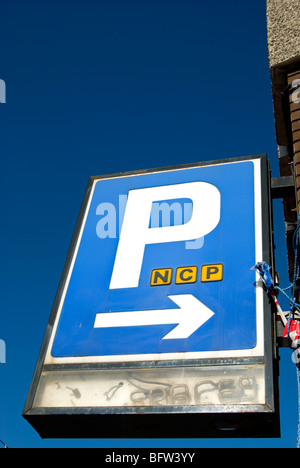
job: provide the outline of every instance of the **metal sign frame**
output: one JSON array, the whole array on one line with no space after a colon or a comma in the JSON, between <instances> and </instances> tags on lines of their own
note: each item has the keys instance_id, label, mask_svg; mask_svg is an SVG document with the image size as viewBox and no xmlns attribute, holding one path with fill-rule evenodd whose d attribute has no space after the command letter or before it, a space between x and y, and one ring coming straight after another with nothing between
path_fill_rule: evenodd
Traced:
<instances>
[{"instance_id":1,"label":"metal sign frame","mask_svg":"<svg viewBox=\"0 0 300 468\"><path fill-rule=\"evenodd\" d=\"M262 289L259 293L263 306L260 319L264 333L259 338L255 353L248 350L239 354L227 352L213 354L197 353L186 354L184 359L179 359L175 353L158 358L156 354L126 359L100 359L96 357L91 359L61 358L53 359L49 354L62 303L74 263L88 211L95 182L106 179L192 168L221 165L246 161L259 161L261 184L258 188L262 224L261 229L261 245L263 260L274 266L272 235L272 212L270 192L270 174L269 163L266 155L260 155L200 163L93 177L89 181L49 321L24 409L23 415L42 437L68 438L121 437L278 437L280 433L278 401L278 376L274 316L271 303ZM91 375L83 373L131 372L134 368L137 372L151 371L176 373L176 369L184 370L188 376L197 368L205 373L210 368L221 375L242 368L241 372L255 366L263 373L265 385L265 401L258 404L233 404L225 399L222 405L195 405L183 404L182 395L174 400L174 405L122 406L108 406L45 407L37 405L37 395L43 392L49 375L73 375Z\"/></svg>"}]
</instances>

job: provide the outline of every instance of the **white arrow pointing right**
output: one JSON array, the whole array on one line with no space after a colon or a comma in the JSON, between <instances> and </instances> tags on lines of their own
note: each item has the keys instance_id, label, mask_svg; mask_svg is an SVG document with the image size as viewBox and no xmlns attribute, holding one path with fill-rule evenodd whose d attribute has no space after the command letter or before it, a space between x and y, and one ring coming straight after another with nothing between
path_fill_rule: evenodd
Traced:
<instances>
[{"instance_id":1,"label":"white arrow pointing right","mask_svg":"<svg viewBox=\"0 0 300 468\"><path fill-rule=\"evenodd\" d=\"M162 338L165 339L183 339L187 338L211 318L215 314L212 311L191 294L173 295L167 296L180 307L175 309L170 309L138 311L101 313L97 314L95 321L94 328L128 327L153 325L174 324L178 325Z\"/></svg>"}]
</instances>

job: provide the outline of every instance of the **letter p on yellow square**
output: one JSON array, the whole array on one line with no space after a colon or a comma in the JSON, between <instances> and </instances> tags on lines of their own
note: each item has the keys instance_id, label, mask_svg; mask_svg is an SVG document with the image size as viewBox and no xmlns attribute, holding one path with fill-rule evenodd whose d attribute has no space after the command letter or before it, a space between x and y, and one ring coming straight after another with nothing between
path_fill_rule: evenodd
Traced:
<instances>
[{"instance_id":1,"label":"letter p on yellow square","mask_svg":"<svg viewBox=\"0 0 300 468\"><path fill-rule=\"evenodd\" d=\"M212 264L210 265L206 265L202 266L201 273L201 282L205 282L222 281L223 279L223 264Z\"/></svg>"}]
</instances>

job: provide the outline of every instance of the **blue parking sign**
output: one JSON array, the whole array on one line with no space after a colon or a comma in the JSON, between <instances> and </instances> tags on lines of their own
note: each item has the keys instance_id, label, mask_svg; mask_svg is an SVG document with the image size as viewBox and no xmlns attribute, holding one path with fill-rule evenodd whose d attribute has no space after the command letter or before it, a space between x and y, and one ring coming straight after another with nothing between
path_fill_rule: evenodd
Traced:
<instances>
[{"instance_id":1,"label":"blue parking sign","mask_svg":"<svg viewBox=\"0 0 300 468\"><path fill-rule=\"evenodd\" d=\"M261 158L250 158L241 160L185 167L160 169L143 172L92 178L89 188L89 194L64 286L56 319L50 354L53 359L71 358L82 359L86 362L97 357L98 362L195 358L199 357L263 355L262 344L262 298L261 289L255 287L256 273L252 268L258 261L262 261L261 174Z\"/></svg>"}]
</instances>

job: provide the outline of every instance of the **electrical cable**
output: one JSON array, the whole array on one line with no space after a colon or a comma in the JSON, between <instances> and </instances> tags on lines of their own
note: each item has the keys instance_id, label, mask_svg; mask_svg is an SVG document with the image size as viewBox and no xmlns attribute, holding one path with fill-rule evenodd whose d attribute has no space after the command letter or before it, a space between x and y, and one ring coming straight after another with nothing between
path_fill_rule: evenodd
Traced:
<instances>
[{"instance_id":1,"label":"electrical cable","mask_svg":"<svg viewBox=\"0 0 300 468\"><path fill-rule=\"evenodd\" d=\"M300 350L299 327L299 317L300 305L296 303L296 286L299 287L300 269L299 246L300 215L299 214L297 226L294 236L294 244L295 258L293 283L290 287L291 289L292 299L284 291L289 288L282 289L277 286L274 286L272 277L270 272L271 268L266 262L258 262L254 267L259 273L267 292L273 300L283 323L287 329L287 335L290 340L291 347L294 351L294 355L296 367L298 390L298 417L297 440L297 448L300 448ZM288 318L286 318L277 300L276 292L282 292L287 298L291 305ZM294 324L298 321L298 332L296 331L294 340L290 335L292 322Z\"/></svg>"}]
</instances>

